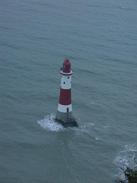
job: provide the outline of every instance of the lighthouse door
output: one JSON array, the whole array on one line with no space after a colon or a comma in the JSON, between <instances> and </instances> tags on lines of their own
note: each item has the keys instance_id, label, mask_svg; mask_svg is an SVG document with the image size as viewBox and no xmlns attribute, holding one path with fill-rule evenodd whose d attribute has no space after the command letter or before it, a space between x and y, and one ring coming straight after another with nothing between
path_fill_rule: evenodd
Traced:
<instances>
[{"instance_id":1,"label":"lighthouse door","mask_svg":"<svg viewBox=\"0 0 137 183\"><path fill-rule=\"evenodd\" d=\"M69 119L69 108L67 108L67 122Z\"/></svg>"},{"instance_id":2,"label":"lighthouse door","mask_svg":"<svg viewBox=\"0 0 137 183\"><path fill-rule=\"evenodd\" d=\"M67 114L69 112L69 108L67 108Z\"/></svg>"}]
</instances>

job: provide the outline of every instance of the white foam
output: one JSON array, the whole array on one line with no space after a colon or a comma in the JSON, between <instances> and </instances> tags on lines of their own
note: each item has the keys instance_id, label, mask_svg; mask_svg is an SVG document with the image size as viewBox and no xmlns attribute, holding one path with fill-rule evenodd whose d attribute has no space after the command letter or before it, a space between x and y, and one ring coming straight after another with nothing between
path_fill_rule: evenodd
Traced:
<instances>
[{"instance_id":1,"label":"white foam","mask_svg":"<svg viewBox=\"0 0 137 183\"><path fill-rule=\"evenodd\" d=\"M56 131L56 132L64 129L62 125L57 123L55 120L55 116L52 114L48 115L43 118L45 119L39 120L36 122L43 128L50 131Z\"/></svg>"},{"instance_id":2,"label":"white foam","mask_svg":"<svg viewBox=\"0 0 137 183\"><path fill-rule=\"evenodd\" d=\"M114 163L117 167L118 169L118 173L117 178L125 182L126 182L126 178L124 172L125 171L127 167L133 169L137 168L137 164L136 160L137 156L137 149L135 145L126 145L122 151L120 151L120 152L117 156L114 161Z\"/></svg>"}]
</instances>

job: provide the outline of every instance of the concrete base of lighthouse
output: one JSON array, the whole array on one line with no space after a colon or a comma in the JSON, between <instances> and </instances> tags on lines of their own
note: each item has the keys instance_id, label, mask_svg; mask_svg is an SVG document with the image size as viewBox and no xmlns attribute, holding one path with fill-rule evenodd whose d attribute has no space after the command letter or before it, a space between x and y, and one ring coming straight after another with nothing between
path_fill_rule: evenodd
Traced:
<instances>
[{"instance_id":1,"label":"concrete base of lighthouse","mask_svg":"<svg viewBox=\"0 0 137 183\"><path fill-rule=\"evenodd\" d=\"M56 117L55 120L59 123L63 125L65 127L78 127L78 124L75 118L73 117L72 112L64 113L57 111Z\"/></svg>"}]
</instances>

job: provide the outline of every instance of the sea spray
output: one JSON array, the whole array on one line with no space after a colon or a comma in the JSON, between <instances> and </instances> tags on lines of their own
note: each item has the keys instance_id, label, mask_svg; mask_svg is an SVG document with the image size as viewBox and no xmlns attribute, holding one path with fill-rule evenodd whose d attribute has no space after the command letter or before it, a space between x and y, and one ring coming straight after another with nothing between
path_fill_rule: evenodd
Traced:
<instances>
[{"instance_id":1,"label":"sea spray","mask_svg":"<svg viewBox=\"0 0 137 183\"><path fill-rule=\"evenodd\" d=\"M114 161L114 163L117 167L118 171L118 173L116 177L117 183L118 181L121 182L119 181L123 182L122 181L126 183L128 182L127 177L126 178L125 173L127 169L128 168L132 170L133 170L137 168L137 160L136 162L137 156L137 149L135 145L125 145L124 149L120 151Z\"/></svg>"},{"instance_id":2,"label":"sea spray","mask_svg":"<svg viewBox=\"0 0 137 183\"><path fill-rule=\"evenodd\" d=\"M40 126L45 129L51 131L55 131L56 132L60 131L64 129L63 126L55 121L55 116L52 114L50 114L46 116L45 115L44 119L39 120L37 121Z\"/></svg>"}]
</instances>

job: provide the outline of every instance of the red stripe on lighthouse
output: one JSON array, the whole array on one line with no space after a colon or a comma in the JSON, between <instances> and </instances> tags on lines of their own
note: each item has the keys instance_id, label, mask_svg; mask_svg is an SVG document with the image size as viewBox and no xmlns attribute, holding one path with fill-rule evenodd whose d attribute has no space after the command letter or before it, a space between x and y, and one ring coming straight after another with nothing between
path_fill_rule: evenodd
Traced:
<instances>
[{"instance_id":1,"label":"red stripe on lighthouse","mask_svg":"<svg viewBox=\"0 0 137 183\"><path fill-rule=\"evenodd\" d=\"M60 92L59 103L63 105L70 105L71 103L71 89L62 89L61 87Z\"/></svg>"}]
</instances>

